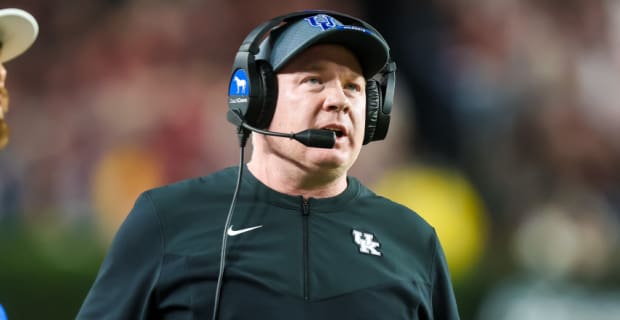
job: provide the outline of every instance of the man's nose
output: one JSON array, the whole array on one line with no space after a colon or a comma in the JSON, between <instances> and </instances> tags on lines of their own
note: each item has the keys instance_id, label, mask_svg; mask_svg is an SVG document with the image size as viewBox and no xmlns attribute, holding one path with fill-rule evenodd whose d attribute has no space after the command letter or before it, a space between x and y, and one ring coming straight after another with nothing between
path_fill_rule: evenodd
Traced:
<instances>
[{"instance_id":1,"label":"man's nose","mask_svg":"<svg viewBox=\"0 0 620 320\"><path fill-rule=\"evenodd\" d=\"M325 108L330 111L342 111L347 112L350 107L350 102L348 98L345 93L345 89L339 84L333 84L335 85L330 85L326 91Z\"/></svg>"}]
</instances>

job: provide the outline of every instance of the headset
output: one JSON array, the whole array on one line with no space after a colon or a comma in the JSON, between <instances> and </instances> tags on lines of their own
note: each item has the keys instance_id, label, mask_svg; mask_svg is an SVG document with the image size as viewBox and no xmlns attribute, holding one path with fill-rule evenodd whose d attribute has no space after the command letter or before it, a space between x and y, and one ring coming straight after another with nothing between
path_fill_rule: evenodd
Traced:
<instances>
[{"instance_id":1,"label":"headset","mask_svg":"<svg viewBox=\"0 0 620 320\"><path fill-rule=\"evenodd\" d=\"M280 133L266 130L274 116L278 92L276 75L270 63L258 58L260 44L271 31L302 19L319 14L325 14L335 18L344 24L360 27L378 36L387 49L387 43L377 30L365 22L354 17L331 11L316 10L296 12L280 16L263 23L251 31L242 43L235 57L229 87L227 120L237 126L240 145L240 157L236 185L226 219L222 236L219 270L214 297L213 320L217 319L224 273L226 268L227 232L231 222L240 189L244 165L244 148L250 133L255 132L266 135L293 138L309 147L332 148L335 143L335 133L329 130L309 129L296 133ZM394 97L396 64L392 60L388 51L388 59L383 69L366 81L366 118L363 145L373 141L382 140L386 137L390 120L390 115Z\"/></svg>"},{"instance_id":2,"label":"headset","mask_svg":"<svg viewBox=\"0 0 620 320\"><path fill-rule=\"evenodd\" d=\"M321 10L295 12L280 16L263 23L250 32L244 40L235 56L229 88L229 97L228 101L229 109L227 117L228 121L240 127L244 123L256 128L263 129L268 127L274 115L278 93L277 80L272 66L268 61L257 59L260 43L270 32L287 24L318 14L324 14L334 17L344 24L361 27L373 33L389 48L384 38L377 30L367 23L354 17L337 12ZM366 118L363 144L385 139L389 127L390 115L394 98L396 64L392 60L388 52L388 61L382 70L366 81ZM239 81L244 81L244 92L237 92Z\"/></svg>"}]
</instances>

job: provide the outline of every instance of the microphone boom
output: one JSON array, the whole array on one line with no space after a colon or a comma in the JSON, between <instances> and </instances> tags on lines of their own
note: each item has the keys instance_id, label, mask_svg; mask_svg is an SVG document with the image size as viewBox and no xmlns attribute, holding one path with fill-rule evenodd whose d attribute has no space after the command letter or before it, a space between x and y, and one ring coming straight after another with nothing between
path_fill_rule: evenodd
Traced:
<instances>
[{"instance_id":1,"label":"microphone boom","mask_svg":"<svg viewBox=\"0 0 620 320\"><path fill-rule=\"evenodd\" d=\"M330 149L334 147L336 140L336 136L334 132L330 130L318 129L307 129L297 133L283 133L259 129L252 126L245 122L241 116L237 112L229 110L227 116L228 120L237 125L253 132L269 136L286 137L297 141L309 147L324 148Z\"/></svg>"}]
</instances>

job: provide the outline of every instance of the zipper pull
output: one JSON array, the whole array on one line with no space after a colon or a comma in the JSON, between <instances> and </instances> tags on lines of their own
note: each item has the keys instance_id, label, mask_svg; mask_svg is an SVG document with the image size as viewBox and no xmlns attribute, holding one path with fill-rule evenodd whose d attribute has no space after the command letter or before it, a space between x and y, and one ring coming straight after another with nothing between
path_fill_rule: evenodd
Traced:
<instances>
[{"instance_id":1,"label":"zipper pull","mask_svg":"<svg viewBox=\"0 0 620 320\"><path fill-rule=\"evenodd\" d=\"M302 203L302 214L305 216L309 215L309 201L307 199L303 198Z\"/></svg>"}]
</instances>

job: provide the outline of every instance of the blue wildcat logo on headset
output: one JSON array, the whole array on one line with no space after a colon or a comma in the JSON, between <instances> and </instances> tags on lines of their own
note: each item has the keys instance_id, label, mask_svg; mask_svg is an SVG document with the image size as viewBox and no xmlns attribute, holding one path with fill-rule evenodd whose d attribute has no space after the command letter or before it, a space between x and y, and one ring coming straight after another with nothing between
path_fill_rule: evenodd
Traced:
<instances>
[{"instance_id":1,"label":"blue wildcat logo on headset","mask_svg":"<svg viewBox=\"0 0 620 320\"><path fill-rule=\"evenodd\" d=\"M229 86L229 95L234 96L232 95L241 96L249 96L248 78L246 73L244 69L236 70L231 79Z\"/></svg>"}]
</instances>

